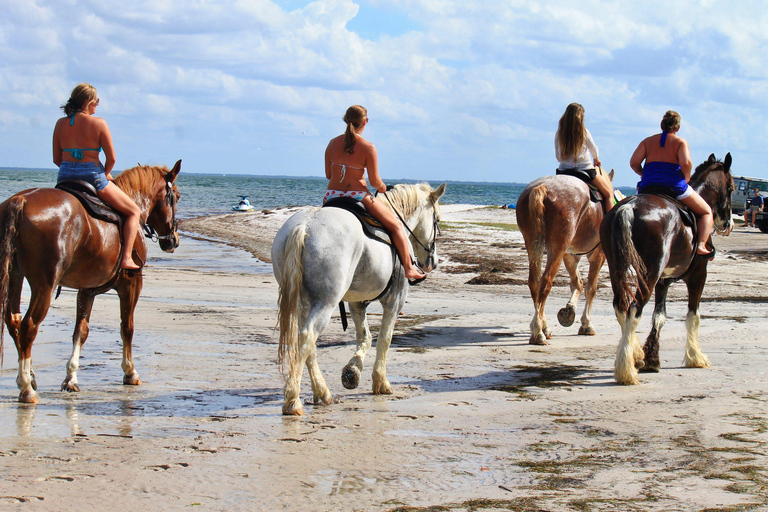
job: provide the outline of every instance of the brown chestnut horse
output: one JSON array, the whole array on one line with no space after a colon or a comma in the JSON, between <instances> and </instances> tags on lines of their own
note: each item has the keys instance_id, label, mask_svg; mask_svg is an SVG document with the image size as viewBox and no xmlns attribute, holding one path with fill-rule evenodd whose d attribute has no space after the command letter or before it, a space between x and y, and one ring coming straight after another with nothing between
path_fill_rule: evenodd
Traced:
<instances>
[{"instance_id":1,"label":"brown chestnut horse","mask_svg":"<svg viewBox=\"0 0 768 512\"><path fill-rule=\"evenodd\" d=\"M51 188L36 188L17 193L0 205L0 318L4 320L15 343L19 358L19 369L16 381L20 391L19 402L37 403L36 383L31 364L31 349L39 328L49 309L54 289L59 285L77 289L77 308L72 354L67 364L67 375L60 389L68 391L79 391L77 376L81 348L89 333L88 323L95 296L110 289L116 289L120 300L124 384L137 385L142 384L132 360L133 315L143 284L141 272L130 275L119 270L121 246L117 225L91 218L77 198L69 193ZM179 194L175 182L181 166L180 159L171 171L164 167L140 166L123 171L114 182L133 199L141 210L141 223L155 230L162 250L172 252L179 244L175 214ZM22 320L20 308L22 285L26 277L32 292L28 309ZM146 261L147 248L141 233L137 232L134 253L137 261ZM0 352L2 348L2 324L0 324Z\"/></svg>"},{"instance_id":2,"label":"brown chestnut horse","mask_svg":"<svg viewBox=\"0 0 768 512\"><path fill-rule=\"evenodd\" d=\"M586 254L589 264L585 306L578 333L582 335L594 335L595 331L591 324L591 308L596 293L598 274L605 260L600 246L599 227L603 217L602 202L591 202L588 184L577 178L565 174L539 178L527 185L517 201L517 222L524 238L529 264L528 284L535 308L534 316L530 325L531 331L530 344L546 345L551 336L544 309L546 300L551 290L553 281L563 261L570 277L571 296L566 306L557 313L558 321L564 326L571 326L574 321L578 298L584 287L578 271L578 264L582 256ZM541 271L544 252L548 255L543 275ZM599 167L597 171L613 180L614 171L607 175Z\"/></svg>"},{"instance_id":3,"label":"brown chestnut horse","mask_svg":"<svg viewBox=\"0 0 768 512\"><path fill-rule=\"evenodd\" d=\"M639 194L624 199L606 217L601 226L601 243L607 259L614 297L613 306L622 331L622 336L616 356L614 377L618 383L629 385L638 384L636 368L651 372L659 372L659 333L666 320L666 298L669 286L674 281L681 279L686 283L688 291L688 311L686 319L687 343L683 364L687 367L710 367L709 359L701 352L698 335L700 319L699 305L707 274L707 260L696 256L696 237L691 228L683 223L679 208L670 200L654 194ZM729 152L722 163L713 156L697 167L689 183L712 208L715 230L728 236L733 226L731 215L731 195L734 186L730 171L732 160ZM640 347L636 332L643 310L655 287L655 307L652 318L652 327L644 347Z\"/></svg>"}]
</instances>

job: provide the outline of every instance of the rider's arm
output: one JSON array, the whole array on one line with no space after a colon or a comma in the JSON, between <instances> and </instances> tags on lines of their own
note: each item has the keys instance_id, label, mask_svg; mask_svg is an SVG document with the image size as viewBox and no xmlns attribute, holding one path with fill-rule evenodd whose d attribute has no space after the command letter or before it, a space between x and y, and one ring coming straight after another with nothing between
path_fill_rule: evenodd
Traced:
<instances>
[{"instance_id":1,"label":"rider's arm","mask_svg":"<svg viewBox=\"0 0 768 512\"><path fill-rule=\"evenodd\" d=\"M590 132L585 128L585 142L592 156L593 160L595 166L600 166L601 164L599 157L599 152L597 147L592 137Z\"/></svg>"},{"instance_id":2,"label":"rider's arm","mask_svg":"<svg viewBox=\"0 0 768 512\"><path fill-rule=\"evenodd\" d=\"M58 167L60 166L63 159L63 154L61 145L58 134L59 128L59 123L57 123L54 130L53 135L53 163Z\"/></svg>"},{"instance_id":3,"label":"rider's arm","mask_svg":"<svg viewBox=\"0 0 768 512\"><path fill-rule=\"evenodd\" d=\"M692 163L687 142L685 139L681 139L680 146L678 150L678 159L681 170L686 182L690 181L692 167Z\"/></svg>"},{"instance_id":4,"label":"rider's arm","mask_svg":"<svg viewBox=\"0 0 768 512\"><path fill-rule=\"evenodd\" d=\"M367 172L370 185L377 189L380 192L386 192L386 186L379 176L376 147L371 144L368 156L367 154L366 164Z\"/></svg>"},{"instance_id":5,"label":"rider's arm","mask_svg":"<svg viewBox=\"0 0 768 512\"><path fill-rule=\"evenodd\" d=\"M634 152L630 160L630 166L634 172L641 176L643 172L642 162L646 159L646 151L644 141L642 141L638 146Z\"/></svg>"},{"instance_id":6,"label":"rider's arm","mask_svg":"<svg viewBox=\"0 0 768 512\"><path fill-rule=\"evenodd\" d=\"M100 132L100 144L104 151L105 157L104 169L108 178L110 178L110 173L115 164L115 154L114 147L110 131L105 120L101 120L102 124Z\"/></svg>"},{"instance_id":7,"label":"rider's arm","mask_svg":"<svg viewBox=\"0 0 768 512\"><path fill-rule=\"evenodd\" d=\"M330 148L331 144L329 143L326 149L324 158L325 162L325 174L327 179L330 180L332 175L331 173L331 169Z\"/></svg>"}]
</instances>

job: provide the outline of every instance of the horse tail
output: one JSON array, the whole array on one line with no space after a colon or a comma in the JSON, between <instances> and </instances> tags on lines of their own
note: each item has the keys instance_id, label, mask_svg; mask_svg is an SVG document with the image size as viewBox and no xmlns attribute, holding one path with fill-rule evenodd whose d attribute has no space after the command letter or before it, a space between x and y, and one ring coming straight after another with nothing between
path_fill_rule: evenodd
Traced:
<instances>
[{"instance_id":1,"label":"horse tail","mask_svg":"<svg viewBox=\"0 0 768 512\"><path fill-rule=\"evenodd\" d=\"M3 220L0 226L0 366L2 366L3 360L3 349L5 318L9 298L8 293L10 271L12 259L16 248L16 235L21 215L25 202L24 197L15 197L10 199L6 207Z\"/></svg>"},{"instance_id":2,"label":"horse tail","mask_svg":"<svg viewBox=\"0 0 768 512\"><path fill-rule=\"evenodd\" d=\"M543 246L546 235L546 224L544 218L545 211L544 200L548 191L546 185L540 184L532 189L529 195L528 207L529 211L529 217L533 224L533 231L532 248L537 248Z\"/></svg>"},{"instance_id":3,"label":"horse tail","mask_svg":"<svg viewBox=\"0 0 768 512\"><path fill-rule=\"evenodd\" d=\"M628 203L618 207L613 221L611 243L614 262L614 277L620 286L614 286L615 304L621 312L628 312L631 305L634 301L635 294L638 288L646 289L647 269L636 248L632 235L632 229L635 218L633 207Z\"/></svg>"},{"instance_id":4,"label":"horse tail","mask_svg":"<svg viewBox=\"0 0 768 512\"><path fill-rule=\"evenodd\" d=\"M306 220L292 228L288 235L283 253L283 269L279 282L278 312L279 336L278 356L281 372L284 372L286 361L290 370L294 370L298 356L298 312L302 305L302 290L304 270L303 265L303 257L306 235Z\"/></svg>"}]
</instances>

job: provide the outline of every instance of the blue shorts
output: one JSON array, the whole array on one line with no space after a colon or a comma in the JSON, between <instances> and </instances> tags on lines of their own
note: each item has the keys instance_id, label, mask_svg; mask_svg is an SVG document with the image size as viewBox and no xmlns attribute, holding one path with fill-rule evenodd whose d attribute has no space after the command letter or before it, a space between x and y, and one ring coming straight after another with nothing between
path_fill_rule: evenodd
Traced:
<instances>
[{"instance_id":1,"label":"blue shorts","mask_svg":"<svg viewBox=\"0 0 768 512\"><path fill-rule=\"evenodd\" d=\"M104 169L101 163L85 162L76 162L62 161L58 175L57 182L72 180L80 180L88 182L95 187L97 191L101 191L108 185L109 181L106 177Z\"/></svg>"}]
</instances>

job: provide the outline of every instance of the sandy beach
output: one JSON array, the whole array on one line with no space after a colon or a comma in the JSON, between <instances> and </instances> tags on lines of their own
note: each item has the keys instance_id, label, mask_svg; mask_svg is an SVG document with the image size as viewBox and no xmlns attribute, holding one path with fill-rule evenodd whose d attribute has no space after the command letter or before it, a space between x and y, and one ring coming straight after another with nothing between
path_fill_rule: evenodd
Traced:
<instances>
[{"instance_id":1,"label":"sandy beach","mask_svg":"<svg viewBox=\"0 0 768 512\"><path fill-rule=\"evenodd\" d=\"M15 348L6 334L5 362L0 377L0 510L84 510L491 511L763 510L768 508L768 314L768 234L738 226L729 237L715 237L718 256L711 264L701 310L701 346L713 364L709 369L684 369L686 290L681 282L671 287L661 339L661 372L641 375L639 386L617 386L613 379L614 353L621 333L612 310L607 270L604 266L593 316L597 336L577 336L578 321L568 329L555 324L549 346L528 345L532 305L527 286L527 260L513 210L443 205L443 232L438 247L441 263L425 282L413 288L397 325L387 367L394 394L376 397L370 393L371 351L358 390L345 390L339 372L354 352L354 333L343 331L337 313L318 343L318 361L335 398L332 406L306 406L304 417L283 417L275 330L277 285L266 262L274 233L297 208L183 220L181 227L187 234L175 254L163 254L153 245L137 313L133 357L144 385L130 388L121 384L118 298L113 292L97 298L79 375L80 394L59 392L70 350L76 293L66 290L54 303L33 349L40 402L36 407L17 403ZM563 269L546 306L551 323L569 295ZM647 307L639 332L647 336L652 308ZM372 304L368 317L376 330L381 308ZM305 372L301 396L312 397Z\"/></svg>"}]
</instances>

